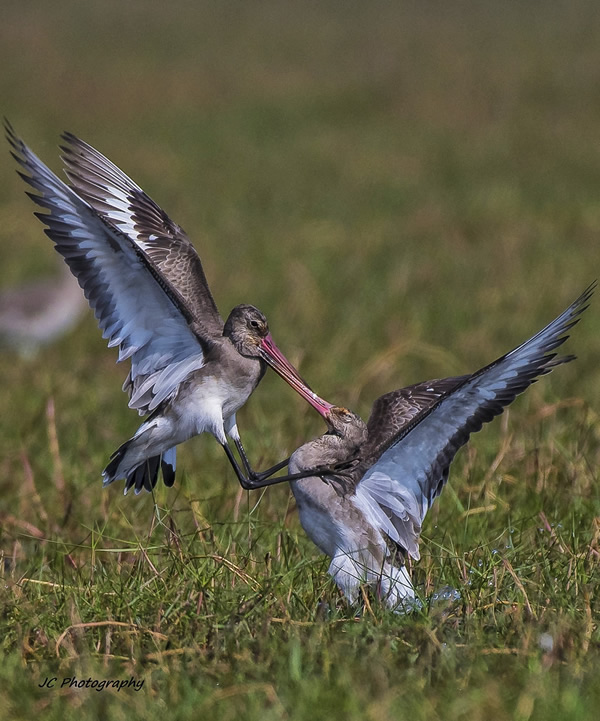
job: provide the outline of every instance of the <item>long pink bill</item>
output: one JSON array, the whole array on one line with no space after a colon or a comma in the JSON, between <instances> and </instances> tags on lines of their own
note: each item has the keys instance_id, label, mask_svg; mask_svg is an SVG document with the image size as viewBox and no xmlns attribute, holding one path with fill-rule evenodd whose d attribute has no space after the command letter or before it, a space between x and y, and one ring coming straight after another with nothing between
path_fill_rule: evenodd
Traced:
<instances>
[{"instance_id":1,"label":"long pink bill","mask_svg":"<svg viewBox=\"0 0 600 721\"><path fill-rule=\"evenodd\" d=\"M324 418L326 419L333 405L322 399L315 393L310 388L300 376L297 371L293 366L285 357L273 341L271 334L268 334L262 341L260 347L262 358L302 397Z\"/></svg>"}]
</instances>

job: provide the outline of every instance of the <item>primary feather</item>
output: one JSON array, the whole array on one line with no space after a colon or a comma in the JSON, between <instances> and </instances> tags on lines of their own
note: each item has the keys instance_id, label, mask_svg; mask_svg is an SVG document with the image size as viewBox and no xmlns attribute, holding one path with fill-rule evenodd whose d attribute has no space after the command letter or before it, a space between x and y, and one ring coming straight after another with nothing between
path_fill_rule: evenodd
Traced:
<instances>
[{"instance_id":1,"label":"primary feather","mask_svg":"<svg viewBox=\"0 0 600 721\"><path fill-rule=\"evenodd\" d=\"M579 320L594 290L594 283L572 305L541 331L520 346L473 374L424 382L386 394L375 401L368 424L345 409L333 408L329 416L330 432L299 448L290 458L290 470L296 474L319 464L344 463L356 459L354 467L341 474L326 475L326 484L314 477L292 482L291 487L297 501L302 525L315 544L332 558L330 573L351 602L357 599L359 584L364 581L373 586L390 607L399 608L415 596L404 562L406 555L418 560L421 527L427 511L448 480L450 465L460 447L485 423L490 421L531 384L557 366L573 359L571 355L557 357L555 351L568 337L567 333Z\"/></svg>"}]
</instances>

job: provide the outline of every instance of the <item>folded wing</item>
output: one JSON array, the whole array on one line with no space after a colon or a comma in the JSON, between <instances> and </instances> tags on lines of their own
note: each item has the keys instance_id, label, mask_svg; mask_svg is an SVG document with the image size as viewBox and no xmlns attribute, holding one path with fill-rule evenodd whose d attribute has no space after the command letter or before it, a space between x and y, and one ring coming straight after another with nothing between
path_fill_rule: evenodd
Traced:
<instances>
[{"instance_id":1,"label":"folded wing","mask_svg":"<svg viewBox=\"0 0 600 721\"><path fill-rule=\"evenodd\" d=\"M202 336L191 327L193 319L179 295L173 291L171 284L128 235L99 216L92 206L64 183L21 141L7 121L6 131L13 155L24 170L20 175L36 192L27 194L47 212L35 214L47 227L45 232L50 237L76 277L95 314L104 337L109 340L109 346L119 346L119 361L131 358L131 369L129 378L130 406L142 413L150 412L174 391L180 381L192 370L202 367L211 338Z\"/></svg>"},{"instance_id":2,"label":"folded wing","mask_svg":"<svg viewBox=\"0 0 600 721\"><path fill-rule=\"evenodd\" d=\"M551 371L555 366L573 360L573 356L556 357L552 352L567 339L566 332L577 323L593 292L595 284L587 289L569 308L545 328L525 343L472 375L430 382L388 394L377 401L368 424L370 433L380 431L389 424L395 431L381 443L376 436L369 443L371 454L368 468L357 485L355 491L377 516L382 530L415 559L419 558L418 539L425 514L447 481L450 464L459 448L467 442L471 433L479 431L484 423L489 422L539 377ZM412 400L412 410L407 411L407 399Z\"/></svg>"}]
</instances>

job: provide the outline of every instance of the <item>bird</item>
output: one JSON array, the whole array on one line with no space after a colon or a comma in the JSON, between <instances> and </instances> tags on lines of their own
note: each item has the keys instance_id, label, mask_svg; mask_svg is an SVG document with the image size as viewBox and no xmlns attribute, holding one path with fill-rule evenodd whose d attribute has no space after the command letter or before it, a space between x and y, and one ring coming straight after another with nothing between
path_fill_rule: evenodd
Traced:
<instances>
[{"instance_id":1,"label":"bird","mask_svg":"<svg viewBox=\"0 0 600 721\"><path fill-rule=\"evenodd\" d=\"M84 297L76 281L65 264L61 263L59 273L4 289L0 293L0 347L15 350L24 359L32 358L44 346L53 342L68 332L78 323L87 307Z\"/></svg>"},{"instance_id":2,"label":"bird","mask_svg":"<svg viewBox=\"0 0 600 721\"><path fill-rule=\"evenodd\" d=\"M70 186L58 178L28 147L5 118L5 130L12 154L20 166L19 175L34 189L26 194L45 211L35 213L81 286L109 346L119 346L118 362L130 359L131 366L123 388L129 395L129 406L147 417L133 436L115 451L103 472L103 486L125 479L124 493L154 490L161 470L166 487L175 484L176 446L201 432L211 433L222 446L243 488L251 489L269 484L268 477L285 466L287 459L260 474L252 469L241 441L235 415L258 385L268 364L297 392L315 405L316 396L275 344L263 313L250 304L237 305L223 322L208 285L200 259L186 233L141 188L101 153L71 133L63 133L62 157ZM240 466L227 439L231 439L241 458Z\"/></svg>"},{"instance_id":3,"label":"bird","mask_svg":"<svg viewBox=\"0 0 600 721\"><path fill-rule=\"evenodd\" d=\"M579 321L595 288L595 282L556 319L520 346L472 374L422 382L388 393L375 400L367 423L349 409L312 401L328 426L327 433L297 448L289 460L290 484L297 506L302 527L318 548L331 558L329 573L350 604L357 603L361 583L366 583L386 606L398 612L406 612L419 603L405 562L409 557L418 562L420 532L427 512L448 481L450 466L458 450L479 430L541 376L574 359L572 355L558 356L554 352L568 337L567 332ZM347 467L338 473L301 477L313 466L330 467L343 463Z\"/></svg>"}]
</instances>

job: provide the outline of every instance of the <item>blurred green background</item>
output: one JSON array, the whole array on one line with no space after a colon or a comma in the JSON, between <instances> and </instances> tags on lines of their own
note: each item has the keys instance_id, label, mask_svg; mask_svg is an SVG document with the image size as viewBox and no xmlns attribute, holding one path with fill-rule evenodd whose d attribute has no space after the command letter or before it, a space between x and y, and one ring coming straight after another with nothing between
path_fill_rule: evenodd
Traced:
<instances>
[{"instance_id":1,"label":"blurred green background","mask_svg":"<svg viewBox=\"0 0 600 721\"><path fill-rule=\"evenodd\" d=\"M511 2L239 2L129 1L26 3L5 0L0 11L0 94L2 110L32 149L57 171L59 133L68 129L94 145L136 180L193 238L222 315L239 302L254 303L266 314L277 343L321 396L367 415L376 396L415 381L475 370L523 341L556 316L598 275L600 217L600 13L592 0ZM326 579L327 564L301 533L285 487L256 498L240 493L220 448L207 436L181 448L177 489L157 491L161 522L149 495L123 498L118 487L102 491L99 474L111 452L138 427L120 387L127 372L101 338L90 312L70 335L28 360L9 352L0 355L0 545L7 581L1 596L7 660L0 694L16 713L138 715L164 714L164 703L192 719L201 702L210 718L252 718L399 718L403 708L416 718L596 718L600 691L593 577L600 500L598 494L599 309L596 298L567 346L579 359L537 384L505 417L476 438L454 465L450 485L424 528L430 546L419 579L430 592L447 565L482 545L494 588L501 587L491 547L513 522L536 531L540 511L570 532L571 551L534 582L539 598L516 625L490 617L486 599L465 601L461 614L478 618L472 637L453 636L451 661L430 662L447 643L445 619L365 618L358 632ZM142 641L110 653L103 639L86 637L67 654L69 662L116 673L121 664L148 678L147 691L133 695L40 693L23 709L17 702L62 657L54 645L69 623L128 617L143 626L160 615L164 589L136 608L87 605L73 588L100 595L100 577L113 589L124 563L143 588L154 575L144 560L152 550L153 568L170 567L169 535L178 536L190 589L198 589L198 543L262 577L269 553L289 594L285 611L296 624L312 624L322 593L341 616L319 631L292 626L269 646L252 647L273 609L266 603L244 631L207 640L206 627L247 610L233 573L227 598L214 596L206 618L179 600L168 622L154 624L173 650L202 642L209 650L180 667L163 656L153 677ZM0 290L56 271L56 259L7 151L0 165ZM322 428L317 417L277 378L268 376L237 419L254 466L273 464ZM539 550L525 530L521 579L537 572ZM550 625L564 642L549 661L535 641ZM550 620L532 628L554 577ZM330 661L348 665L336 683L322 670ZM584 558L586 583L571 587L571 571ZM146 556L115 559L119 548L140 545ZM311 654L316 643L328 648L329 662ZM23 576L50 584L31 590ZM504 581L524 606L510 573ZM96 543L115 552L95 557ZM498 646L498 655L481 656L479 650Z\"/></svg>"}]
</instances>

